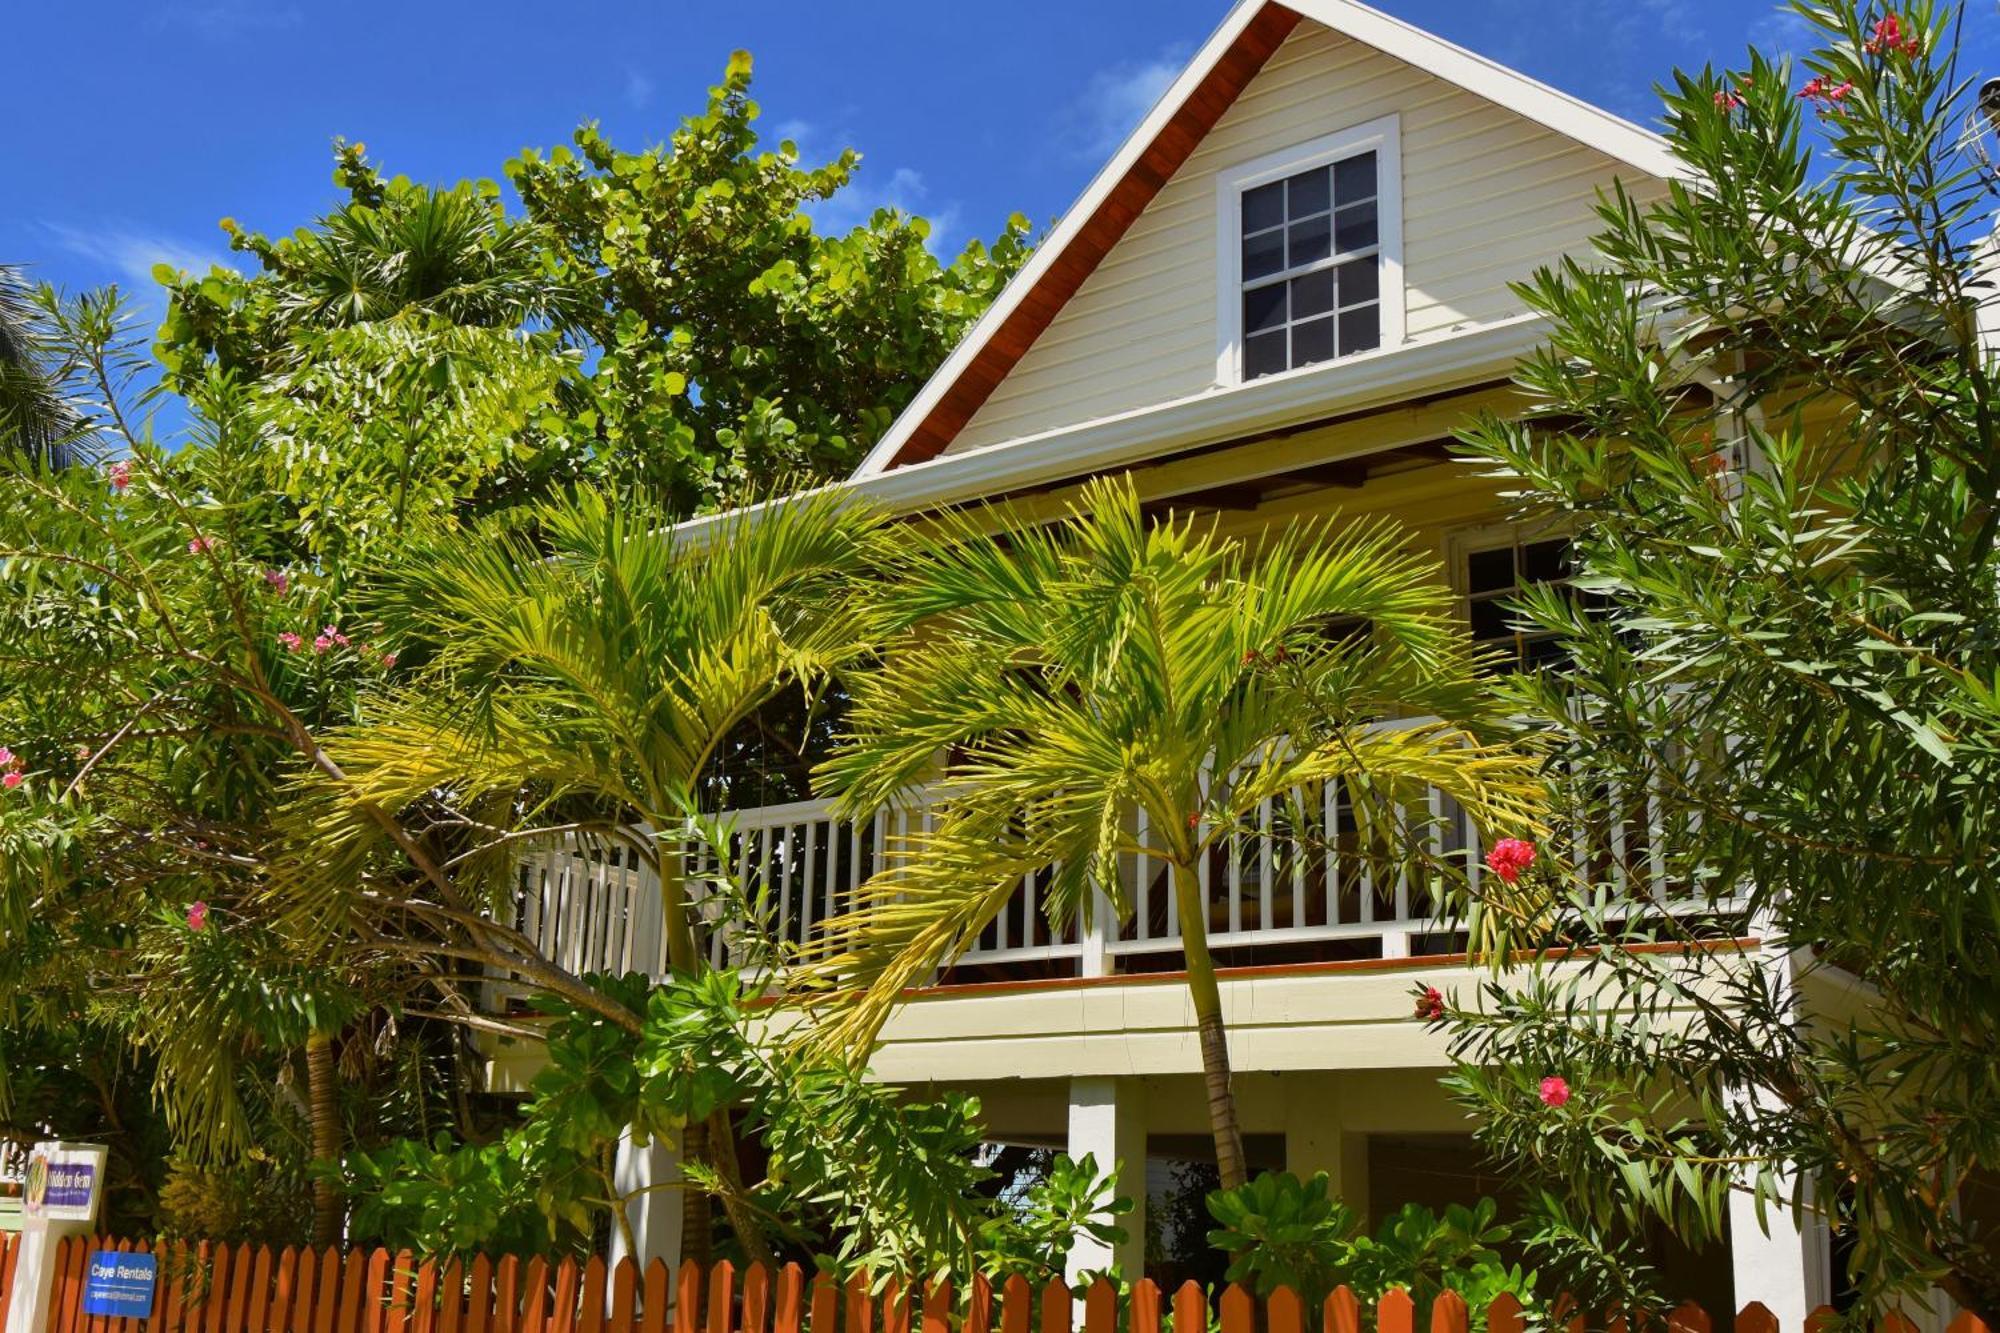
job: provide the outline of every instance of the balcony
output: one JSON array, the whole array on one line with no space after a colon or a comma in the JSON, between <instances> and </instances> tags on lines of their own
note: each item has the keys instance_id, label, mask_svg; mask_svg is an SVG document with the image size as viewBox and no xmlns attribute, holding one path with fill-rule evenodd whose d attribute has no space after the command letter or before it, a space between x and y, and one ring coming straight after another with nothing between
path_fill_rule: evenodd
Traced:
<instances>
[{"instance_id":1,"label":"balcony","mask_svg":"<svg viewBox=\"0 0 2000 1333\"><path fill-rule=\"evenodd\" d=\"M1330 788L1307 810L1299 799L1266 802L1251 825L1220 843L1202 868L1212 950L1221 966L1389 959L1458 952L1465 937L1403 865L1368 848L1345 796ZM688 856L689 888L705 921L699 933L716 965L752 966L771 955L770 945L806 947L823 936L825 922L848 908L857 887L881 865L885 847L930 825L940 791L919 790L908 802L858 821L836 818L831 801L811 800L724 812L727 845ZM1164 862L1129 854L1121 867L1122 891L1135 910L1122 924L1097 911L1087 927L1051 928L1039 901L1047 874L1029 875L967 953L935 979L938 985L1143 974L1178 969L1181 951ZM667 971L658 880L628 849L588 850L573 843L532 854L522 864L517 925L555 962L569 971L641 971L658 980ZM1656 902L1669 897L1653 799L1609 803L1626 815L1575 838L1570 855L1603 882L1647 884ZM1418 807L1391 812L1405 832L1425 839L1432 857L1464 864L1476 885L1484 870L1478 833L1447 797L1432 789ZM1143 843L1146 831L1141 814L1134 831ZM746 905L754 924L742 925Z\"/></svg>"}]
</instances>

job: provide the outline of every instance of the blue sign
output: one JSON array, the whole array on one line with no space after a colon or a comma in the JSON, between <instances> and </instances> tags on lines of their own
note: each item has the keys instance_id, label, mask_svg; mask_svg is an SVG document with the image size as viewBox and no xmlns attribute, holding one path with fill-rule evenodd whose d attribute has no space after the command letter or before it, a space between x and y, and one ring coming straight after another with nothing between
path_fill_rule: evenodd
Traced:
<instances>
[{"instance_id":1,"label":"blue sign","mask_svg":"<svg viewBox=\"0 0 2000 1333\"><path fill-rule=\"evenodd\" d=\"M142 1253L99 1250L89 1253L82 1313L93 1316L116 1316L147 1318L152 1312L157 1276L156 1255Z\"/></svg>"}]
</instances>

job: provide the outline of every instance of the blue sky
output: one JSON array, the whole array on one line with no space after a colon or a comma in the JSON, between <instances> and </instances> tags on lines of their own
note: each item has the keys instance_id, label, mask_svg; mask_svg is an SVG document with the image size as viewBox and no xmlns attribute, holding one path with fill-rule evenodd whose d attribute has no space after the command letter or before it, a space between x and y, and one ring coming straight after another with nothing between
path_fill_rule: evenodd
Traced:
<instances>
[{"instance_id":1,"label":"blue sky","mask_svg":"<svg viewBox=\"0 0 2000 1333\"><path fill-rule=\"evenodd\" d=\"M851 143L865 160L846 207L860 212L886 201L933 217L951 249L1018 209L1040 224L1057 215L1226 8L1225 0L1017 0L1006 6L957 0L339 0L67 0L18 6L9 19L11 131L0 143L0 260L29 263L40 276L72 286L114 281L146 289L154 262L200 267L227 254L216 220L228 215L257 230L289 230L335 202L329 143L336 134L362 140L385 167L428 181L491 175L518 149L564 142L578 122L595 118L624 146L653 140L700 102L732 47L752 50L766 124L819 156ZM1377 0L1397 15L1637 120L1652 116L1651 84L1676 64L1734 61L1750 39L1783 49L1797 33L1765 0ZM1970 0L1964 55L1968 73L2000 73L2000 29L1991 0Z\"/></svg>"}]
</instances>

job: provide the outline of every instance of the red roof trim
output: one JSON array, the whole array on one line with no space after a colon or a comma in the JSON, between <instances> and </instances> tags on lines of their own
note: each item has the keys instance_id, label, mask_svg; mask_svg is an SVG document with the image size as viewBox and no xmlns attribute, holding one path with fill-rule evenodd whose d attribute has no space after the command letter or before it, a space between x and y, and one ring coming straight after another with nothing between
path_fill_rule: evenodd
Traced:
<instances>
[{"instance_id":1,"label":"red roof trim","mask_svg":"<svg viewBox=\"0 0 2000 1333\"><path fill-rule=\"evenodd\" d=\"M1280 3L1269 3L1255 15L1057 257L889 461L888 468L929 460L941 454L1140 214L1177 171L1298 23L1301 15Z\"/></svg>"}]
</instances>

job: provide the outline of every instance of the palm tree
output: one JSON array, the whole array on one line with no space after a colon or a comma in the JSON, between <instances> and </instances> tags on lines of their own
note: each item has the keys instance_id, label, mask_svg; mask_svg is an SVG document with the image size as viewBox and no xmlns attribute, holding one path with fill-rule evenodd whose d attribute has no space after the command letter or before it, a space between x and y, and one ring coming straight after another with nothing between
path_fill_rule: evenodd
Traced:
<instances>
[{"instance_id":1,"label":"palm tree","mask_svg":"<svg viewBox=\"0 0 2000 1333\"><path fill-rule=\"evenodd\" d=\"M1117 875L1121 857L1139 853L1167 865L1199 1035L1217 1161L1225 1187L1246 1179L1200 867L1265 803L1339 782L1355 793L1357 810L1410 804L1425 787L1441 788L1484 828L1532 828L1539 790L1532 758L1492 743L1497 718L1435 565L1408 552L1403 535L1389 522L1309 523L1275 533L1253 550L1182 520L1149 521L1129 480L1091 484L1061 522L1042 528L990 511L888 535L892 637L881 669L855 678L851 731L818 775L854 816L896 801L917 783L941 777L947 792L931 830L905 839L829 932L811 971L842 986L814 1028L818 1039L866 1052L900 994L964 952L1030 873L1049 872L1045 901L1058 921L1086 912L1100 889L1121 915L1131 910ZM1445 719L1391 730L1370 724L1394 713ZM1375 820L1385 848L1396 820Z\"/></svg>"},{"instance_id":2,"label":"palm tree","mask_svg":"<svg viewBox=\"0 0 2000 1333\"><path fill-rule=\"evenodd\" d=\"M694 539L671 532L663 509L586 490L474 530L442 533L401 563L388 614L399 641L435 645L436 659L423 679L329 747L358 798L403 812L445 799L475 827L491 827L522 811L530 827L556 811L591 810L604 835L630 844L658 874L669 964L684 973L706 966L681 855L682 831L695 819L717 750L745 718L786 689L823 678L872 650L853 577L876 519L853 501L821 496L731 514ZM733 1137L720 1111L705 1125L688 1125L682 1151L730 1175ZM493 880L504 881L523 845L518 828L462 860L461 872L472 877L482 857ZM755 1257L758 1227L734 1191L723 1191L732 1228ZM707 1199L690 1190L688 1244L699 1247L707 1233ZM334 846L325 883L358 882L347 847ZM351 841L358 844L367 829L356 820Z\"/></svg>"},{"instance_id":3,"label":"palm tree","mask_svg":"<svg viewBox=\"0 0 2000 1333\"><path fill-rule=\"evenodd\" d=\"M73 457L82 422L62 389L60 370L52 366L45 317L36 292L18 267L0 263L0 450L49 466L65 466Z\"/></svg>"}]
</instances>

